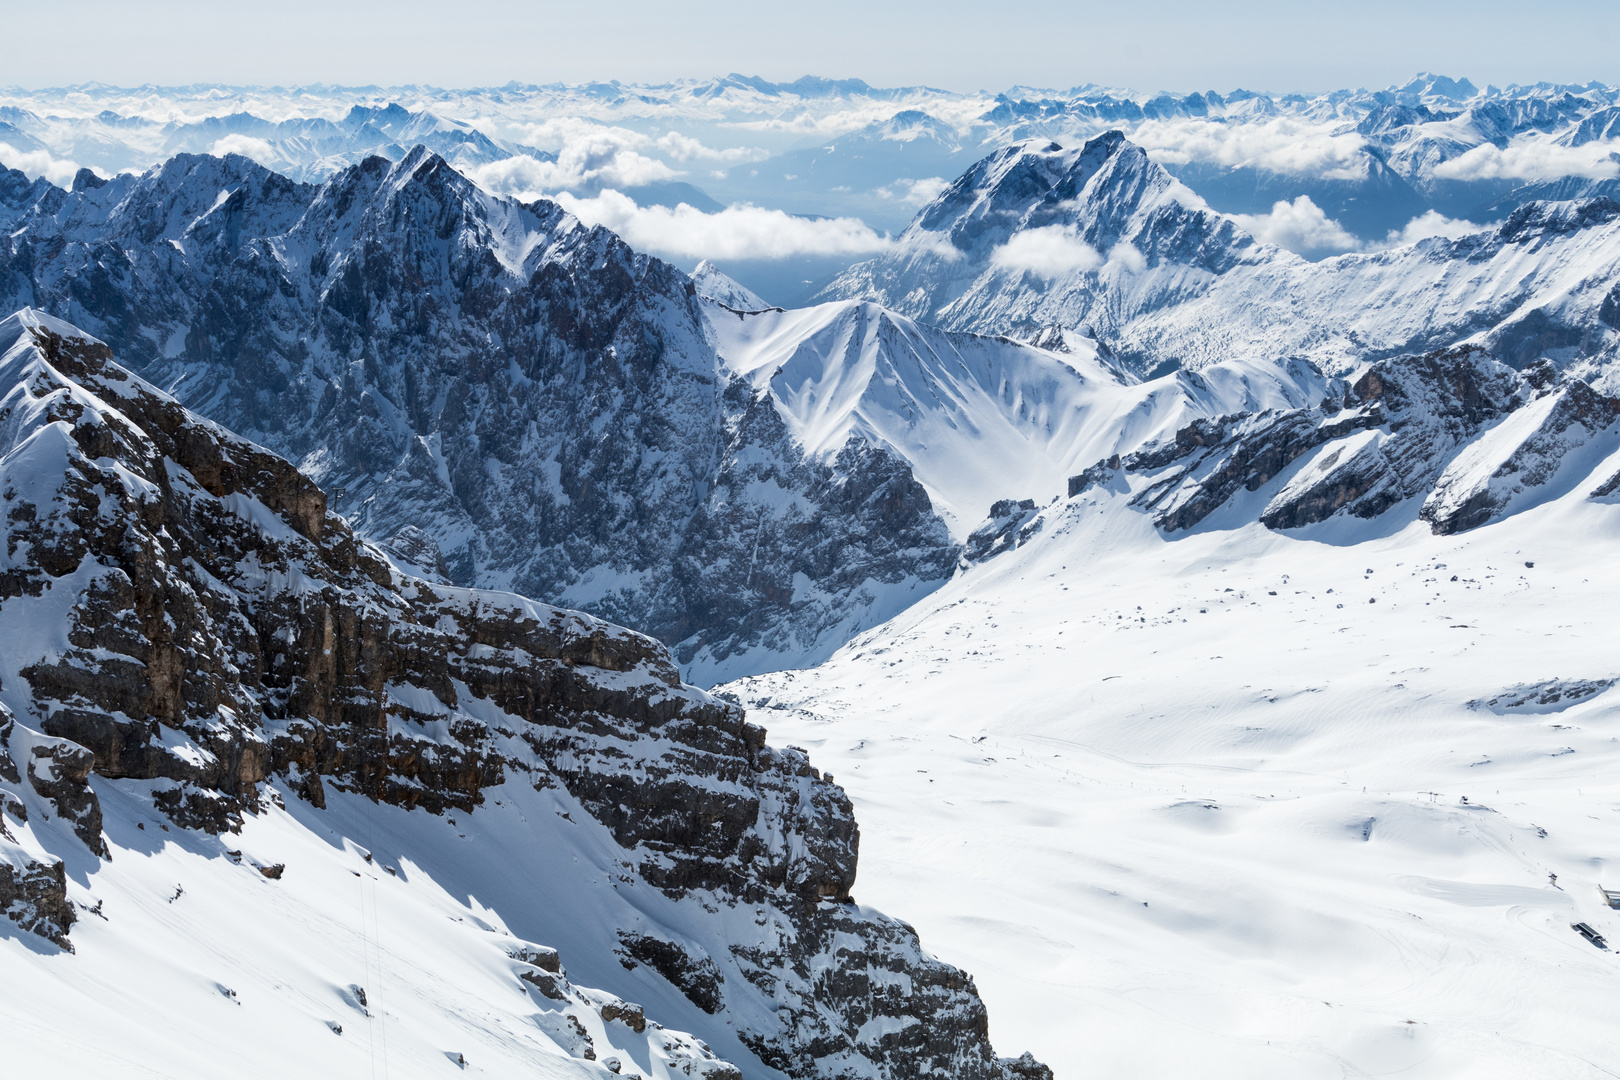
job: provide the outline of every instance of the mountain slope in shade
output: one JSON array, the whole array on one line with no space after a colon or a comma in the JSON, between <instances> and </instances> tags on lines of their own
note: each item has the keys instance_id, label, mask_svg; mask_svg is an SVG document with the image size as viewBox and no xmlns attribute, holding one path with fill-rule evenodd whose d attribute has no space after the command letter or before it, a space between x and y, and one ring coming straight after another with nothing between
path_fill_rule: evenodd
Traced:
<instances>
[{"instance_id":1,"label":"mountain slope in shade","mask_svg":"<svg viewBox=\"0 0 1620 1080\"><path fill-rule=\"evenodd\" d=\"M111 361L108 347L64 323L26 310L0 324L3 436L0 477L7 533L0 600L0 822L8 921L0 946L8 993L0 1006L29 1071L93 1075L122 1061L163 1062L167 1075L213 1075L222 1046L253 1029L262 1047L245 1071L270 1076L301 1067L338 1075L382 1054L392 1075L439 1075L448 1063L574 1077L616 1057L620 1076L908 1078L941 1073L987 1080L1038 1080L1045 1067L991 1055L984 1011L967 976L928 957L906 925L853 903L858 833L845 796L795 751L775 751L740 709L683 684L663 647L631 631L516 596L436 585L401 574L327 510L325 494L284 460L202 419ZM630 1001L702 1037L665 1030Z\"/></svg>"},{"instance_id":2,"label":"mountain slope in shade","mask_svg":"<svg viewBox=\"0 0 1620 1080\"><path fill-rule=\"evenodd\" d=\"M524 204L490 195L421 147L394 163L372 157L317 186L295 184L241 157L177 157L141 177L125 176L97 187L19 196L0 256L0 292L87 326L142 372L186 402L294 460L333 492L336 510L381 544L412 528L435 542L412 566L438 566L457 584L509 588L627 622L676 646L683 665L729 663L733 674L794 662L895 611L893 599L942 581L954 557L950 540L902 462L879 446L851 444L842 460L808 461L721 367L707 338L693 281L670 265L635 252L608 230L585 227L550 201ZM768 465L782 498L733 480L740 460Z\"/></svg>"},{"instance_id":3,"label":"mountain slope in shade","mask_svg":"<svg viewBox=\"0 0 1620 1080\"><path fill-rule=\"evenodd\" d=\"M1023 143L987 157L916 217L891 254L853 268L829 286L826 296L869 299L952 329L1031 336L1048 325L1084 330L1104 341L1136 372L1201 366L1227 359L1308 359L1331 374L1344 374L1367 360L1475 341L1520 367L1542 356L1603 366L1612 360L1619 339L1612 282L1620 273L1620 206L1605 198L1526 204L1498 227L1454 239L1434 238L1375 254L1345 255L1315 263L1255 241L1200 201L1116 131L1074 149Z\"/></svg>"}]
</instances>

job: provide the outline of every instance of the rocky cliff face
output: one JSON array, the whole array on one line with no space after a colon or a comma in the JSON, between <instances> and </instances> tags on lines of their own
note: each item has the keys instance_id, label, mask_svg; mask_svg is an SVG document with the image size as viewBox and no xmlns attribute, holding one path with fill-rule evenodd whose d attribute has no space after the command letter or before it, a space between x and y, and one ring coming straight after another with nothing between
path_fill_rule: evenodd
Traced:
<instances>
[{"instance_id":1,"label":"rocky cliff face","mask_svg":"<svg viewBox=\"0 0 1620 1080\"><path fill-rule=\"evenodd\" d=\"M18 927L65 945L75 915L62 867L31 831L36 814L67 823L92 857L105 856L105 794L151 807L168 825L226 835L286 793L318 811L337 793L428 814L477 816L491 788L553 790L577 807L613 848L616 880L656 890L687 914L680 935L625 915L618 945L624 971L653 970L768 1070L791 1077L1005 1077L1019 1072L990 1054L984 1010L967 976L926 956L908 926L852 904L858 835L846 796L797 752L772 749L739 708L683 684L666 650L652 639L589 617L504 594L437 584L403 574L330 510L325 492L286 461L196 415L112 361L110 348L67 324L27 311L0 324L0 488L6 533L0 588L0 776L0 899ZM532 972L527 982L556 1003L585 1001L569 985ZM685 1057L692 1075L727 1075L705 1050ZM621 903L603 883L601 904Z\"/></svg>"},{"instance_id":2,"label":"rocky cliff face","mask_svg":"<svg viewBox=\"0 0 1620 1080\"><path fill-rule=\"evenodd\" d=\"M526 205L486 195L439 157L419 148L395 163L374 156L317 186L293 183L241 157L178 156L148 173L64 192L23 185L5 200L9 236L0 245L0 294L69 319L107 340L132 367L201 411L298 462L363 536L385 543L413 527L414 567L442 569L457 585L507 588L614 618L676 645L683 664L699 654L739 670L791 663L831 627L858 621L868 602L844 581L926 579L953 557L925 497L889 500L870 513L861 498L879 490L909 490L909 467L878 444L851 448L848 461L816 464L747 417L754 404L714 355L689 278L543 201ZM794 506L840 554L837 571L761 539L792 528L783 507ZM736 441L761 432L760 454L781 460L782 499L733 481L737 463L754 452ZM883 528L919 537L920 558L902 568L872 539L876 513ZM792 603L799 575L807 575L817 601Z\"/></svg>"}]
</instances>

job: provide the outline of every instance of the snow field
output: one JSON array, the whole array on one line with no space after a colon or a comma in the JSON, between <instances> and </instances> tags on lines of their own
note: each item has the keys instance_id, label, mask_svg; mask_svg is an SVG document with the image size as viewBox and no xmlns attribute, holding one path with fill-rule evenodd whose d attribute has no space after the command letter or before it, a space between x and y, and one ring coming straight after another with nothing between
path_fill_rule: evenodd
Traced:
<instances>
[{"instance_id":1,"label":"snow field","mask_svg":"<svg viewBox=\"0 0 1620 1080\"><path fill-rule=\"evenodd\" d=\"M1620 583L1607 569L1620 511L1582 498L1586 484L1564 498L1460 537L1434 537L1424 525L1323 525L1303 540L1251 525L1163 539L1119 498L1078 498L1052 509L1034 542L962 574L916 608L854 640L820 668L747 679L732 686L775 740L804 746L853 796L864 842L857 898L906 916L937 955L974 973L999 1047L1028 1047L1062 1077L1608 1077L1620 1066L1620 1026L1612 1016L1617 962L1569 929L1579 920L1620 941L1620 914L1604 906L1596 886L1620 887L1620 690L1513 708L1509 687L1620 676L1611 623Z\"/></svg>"},{"instance_id":2,"label":"snow field","mask_svg":"<svg viewBox=\"0 0 1620 1080\"><path fill-rule=\"evenodd\" d=\"M615 928L667 920L676 905L625 875L615 878L612 839L571 800L518 783L491 790L476 815L412 813L328 789L328 810L318 811L292 797L248 819L241 835L216 837L164 825L135 781L97 782L113 859L104 863L88 854L63 823L33 812L21 840L67 860L70 897L80 905L72 956L0 919L0 985L28 987L27 994L0 994L0 1031L23 1034L8 1042L8 1066L17 1076L92 1077L249 1077L603 1077L605 1060L617 1057L621 1076L686 1080L673 1049L691 1038L650 1022L660 1015L702 1016L679 992L644 970L629 973L614 960ZM510 951L529 942L556 947L574 987L612 982L628 1000L645 1004L650 1021L642 1034L575 1003L551 1000L521 981ZM582 1046L570 1014L594 1043L595 1063L574 1056ZM715 1052L741 1051L721 1027ZM285 868L275 881L259 869L279 864ZM611 1003L614 995L586 990L585 996Z\"/></svg>"}]
</instances>

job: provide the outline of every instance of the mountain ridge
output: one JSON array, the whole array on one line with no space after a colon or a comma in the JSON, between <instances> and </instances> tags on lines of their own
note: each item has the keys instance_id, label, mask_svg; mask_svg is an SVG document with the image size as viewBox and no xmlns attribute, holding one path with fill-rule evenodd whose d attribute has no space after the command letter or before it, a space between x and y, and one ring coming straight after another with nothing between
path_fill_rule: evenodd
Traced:
<instances>
[{"instance_id":1,"label":"mountain ridge","mask_svg":"<svg viewBox=\"0 0 1620 1080\"><path fill-rule=\"evenodd\" d=\"M193 889L214 900L160 931L171 952L147 966L149 976L177 989L174 1021L207 1044L189 1010L234 988L185 986L194 957L174 933L212 936L267 887L320 911L319 888L386 871L395 911L447 906L452 922L477 917L483 939L459 939L506 981L471 978L470 1000L519 990L529 1015L504 1004L478 1022L413 954L446 944L420 927L393 941L390 979L412 989L390 997L379 958L347 989L308 969L244 997L261 1021L342 1035L332 995L347 1002L345 1019L391 1026L407 1072L442 1056L399 1018L414 1013L432 1034L475 1040L479 1054L574 1077L612 1050L629 1074L740 1077L699 1038L665 1029L619 997L571 985L554 950L513 936L506 921L571 942L568 959L613 986L643 992L762 1076L911 1078L940 1070L990 1080L1043 1076L1032 1060L995 1059L972 980L926 955L906 925L851 902L859 834L847 798L797 751L775 751L739 708L682 683L668 652L646 636L510 594L438 586L400 574L327 509L324 493L289 463L205 420L111 361L110 349L69 325L26 309L2 323L5 443L0 478L7 508L0 697L0 862L10 924L68 951L73 925L98 916L86 950L41 983L138 977L115 962L134 947L119 928L138 925L143 872L155 860L184 877L169 906ZM276 951L250 934L200 962L239 980ZM488 846L463 857L444 850L444 831L485 834ZM40 1030L67 1032L83 1018L24 1008ZM477 879L486 907L443 894ZM363 856L354 869L318 854L323 847ZM537 877L562 914L528 898ZM505 886L489 869L502 860L522 872ZM305 858L273 864L258 853L280 848ZM115 1035L86 1039L104 1052Z\"/></svg>"}]
</instances>

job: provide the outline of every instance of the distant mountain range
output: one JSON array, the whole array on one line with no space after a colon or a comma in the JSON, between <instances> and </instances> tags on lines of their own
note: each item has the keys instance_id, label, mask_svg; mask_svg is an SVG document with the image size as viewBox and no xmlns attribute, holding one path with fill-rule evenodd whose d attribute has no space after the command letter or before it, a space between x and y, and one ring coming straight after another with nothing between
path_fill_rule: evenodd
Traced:
<instances>
[{"instance_id":1,"label":"distant mountain range","mask_svg":"<svg viewBox=\"0 0 1620 1080\"><path fill-rule=\"evenodd\" d=\"M1305 236L1278 226L1271 238L1310 257L1387 245L1428 214L1478 224L1498 223L1527 201L1620 195L1620 88L1599 84L1486 87L1431 74L1380 90L1343 90L1312 96L1244 91L1146 94L1089 85L1063 90L1016 87L1002 93L955 93L924 87L874 88L859 80L804 79L782 84L733 75L652 86L600 83L449 90L430 87L81 87L0 93L0 159L65 184L81 166L102 176L143 171L177 153L241 153L294 180L318 182L372 154L396 160L422 144L495 191L593 198L610 189L630 195L641 207L688 205L705 215L742 203L801 215L855 218L891 233L973 162L1001 148L1038 139L1074 146L1111 129L1122 131L1218 212L1263 218L1303 198L1316 231ZM746 264L800 258L807 276L830 276L829 248L781 241L733 254L741 269L770 284L777 302L803 299L797 278ZM689 267L701 258L673 245L666 251Z\"/></svg>"}]
</instances>

